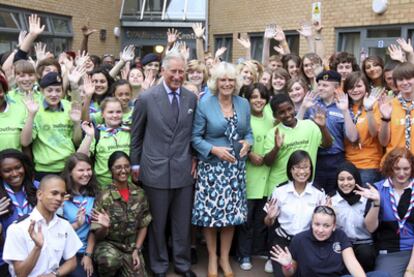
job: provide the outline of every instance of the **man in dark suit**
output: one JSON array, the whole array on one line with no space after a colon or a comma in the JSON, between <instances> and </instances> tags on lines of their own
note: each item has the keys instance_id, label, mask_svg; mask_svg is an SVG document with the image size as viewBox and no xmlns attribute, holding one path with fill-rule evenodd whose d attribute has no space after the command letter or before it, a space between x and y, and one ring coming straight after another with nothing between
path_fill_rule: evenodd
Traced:
<instances>
[{"instance_id":1,"label":"man in dark suit","mask_svg":"<svg viewBox=\"0 0 414 277\"><path fill-rule=\"evenodd\" d=\"M148 199L153 220L149 227L149 263L154 275L160 277L165 276L168 269L168 263L167 243L165 237L165 231L168 219L171 220L173 258L176 272L182 276L191 277L196 275L191 271L190 250L190 225L193 191L193 175L195 168L195 163L192 157L190 144L192 129L193 117L197 102L196 95L181 87L185 73L185 60L179 53L171 53L164 58L162 65L162 75L164 79L162 83L149 89L141 94L136 101L132 120L131 139L131 156L134 178L138 178L142 183Z\"/></svg>"}]
</instances>

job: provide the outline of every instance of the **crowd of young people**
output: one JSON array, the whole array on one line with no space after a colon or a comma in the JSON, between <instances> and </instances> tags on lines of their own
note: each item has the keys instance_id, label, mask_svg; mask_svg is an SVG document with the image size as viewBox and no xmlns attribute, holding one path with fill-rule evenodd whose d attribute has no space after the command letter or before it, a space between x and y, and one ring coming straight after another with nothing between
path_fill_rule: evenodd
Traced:
<instances>
[{"instance_id":1,"label":"crowd of young people","mask_svg":"<svg viewBox=\"0 0 414 277\"><path fill-rule=\"evenodd\" d=\"M220 56L227 50L220 47L214 55L203 50L204 29L199 23L193 26L197 48L197 57L191 57L177 30L168 30L166 52L136 58L133 45L125 47L117 60L111 54L100 57L88 53L85 42L94 31L84 31L84 41L79 52L48 53L45 45L34 44L34 55L30 56L34 42L44 29L37 15L30 15L28 34L20 36L17 50L1 54L0 89L0 183L1 276L148 276L166 276L171 255L177 275L192 277L191 262L196 262L197 233L201 227L208 251L208 277L217 277L220 267L226 277L234 276L230 260L232 245L242 271L253 268L252 256L259 255L267 257L265 271L276 276L390 276L414 276L414 167L412 125L414 113L414 51L410 40L399 39L389 49L390 62L385 63L379 56L369 56L359 62L352 54L344 52L325 55L321 25L303 26L298 30L306 39L309 52L302 57L290 52L283 29L268 25L264 31L263 58L261 62L250 59L250 43L248 38L237 39L247 52L237 65L220 61ZM269 56L269 46L272 39L276 40L278 54ZM67 220L70 225L55 217L55 213ZM73 244L65 247L63 237Z\"/></svg>"}]
</instances>

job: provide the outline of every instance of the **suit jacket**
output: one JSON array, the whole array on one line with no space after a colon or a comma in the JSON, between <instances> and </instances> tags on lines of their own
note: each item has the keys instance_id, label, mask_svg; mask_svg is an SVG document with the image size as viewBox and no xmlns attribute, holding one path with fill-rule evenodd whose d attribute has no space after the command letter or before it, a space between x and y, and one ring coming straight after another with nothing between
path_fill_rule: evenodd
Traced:
<instances>
[{"instance_id":1,"label":"suit jacket","mask_svg":"<svg viewBox=\"0 0 414 277\"><path fill-rule=\"evenodd\" d=\"M201 160L213 163L219 162L219 158L211 154L210 152L213 146L231 147L231 143L225 135L226 128L228 123L223 114L217 96L211 95L199 102L196 113L193 125L192 140L193 147L198 153L198 158ZM232 101L238 118L237 125L237 132L239 136L239 140L247 140L251 146L253 143L253 136L250 124L250 106L247 100L239 96L233 96Z\"/></svg>"},{"instance_id":2,"label":"suit jacket","mask_svg":"<svg viewBox=\"0 0 414 277\"><path fill-rule=\"evenodd\" d=\"M145 185L150 187L164 189L185 187L193 184L193 179L191 175L192 156L191 151L191 141L192 125L197 102L197 97L191 92L183 88L180 89L179 106L179 115L177 124L173 117L171 105L164 85L162 83L149 89L141 94L136 101L132 118L131 137L131 152L130 154L132 165L140 165L140 174L139 178Z\"/></svg>"}]
</instances>

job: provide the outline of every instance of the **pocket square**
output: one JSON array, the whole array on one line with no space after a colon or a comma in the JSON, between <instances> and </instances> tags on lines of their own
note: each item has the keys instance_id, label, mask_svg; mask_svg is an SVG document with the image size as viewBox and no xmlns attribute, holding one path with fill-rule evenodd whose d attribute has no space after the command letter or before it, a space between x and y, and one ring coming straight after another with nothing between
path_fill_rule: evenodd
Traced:
<instances>
[{"instance_id":1,"label":"pocket square","mask_svg":"<svg viewBox=\"0 0 414 277\"><path fill-rule=\"evenodd\" d=\"M188 114L189 114L193 113L193 109L189 109L187 113Z\"/></svg>"}]
</instances>

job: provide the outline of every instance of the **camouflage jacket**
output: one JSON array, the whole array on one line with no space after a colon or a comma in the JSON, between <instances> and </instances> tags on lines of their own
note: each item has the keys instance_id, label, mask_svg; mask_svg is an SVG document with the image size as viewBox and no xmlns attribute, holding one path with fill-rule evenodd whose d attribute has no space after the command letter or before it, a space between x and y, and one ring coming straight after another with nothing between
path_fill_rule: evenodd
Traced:
<instances>
[{"instance_id":1,"label":"camouflage jacket","mask_svg":"<svg viewBox=\"0 0 414 277\"><path fill-rule=\"evenodd\" d=\"M101 193L96 200L96 209L99 211L105 210L109 214L111 225L105 240L108 241L129 252L133 250L135 243L138 229L148 226L152 219L149 209L149 207L145 193L143 189L132 184L128 184L129 192L129 196L128 203L124 200L115 186L111 184L103 191ZM92 226L92 229L97 229L98 226Z\"/></svg>"}]
</instances>

